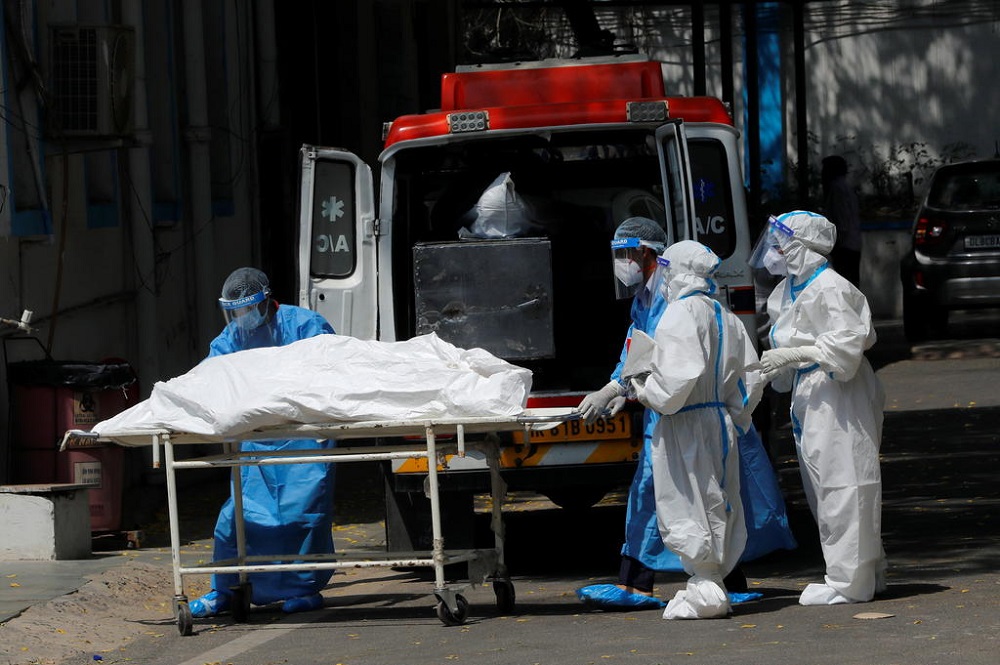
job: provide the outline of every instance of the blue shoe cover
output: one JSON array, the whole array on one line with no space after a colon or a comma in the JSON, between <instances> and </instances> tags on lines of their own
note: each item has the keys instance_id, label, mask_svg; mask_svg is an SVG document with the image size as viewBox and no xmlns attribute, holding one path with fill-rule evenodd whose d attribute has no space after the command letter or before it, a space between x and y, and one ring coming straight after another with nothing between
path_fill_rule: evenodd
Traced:
<instances>
[{"instance_id":1,"label":"blue shoe cover","mask_svg":"<svg viewBox=\"0 0 1000 665\"><path fill-rule=\"evenodd\" d=\"M747 602L761 598L764 594L757 592L728 592L730 604L733 605Z\"/></svg>"},{"instance_id":2,"label":"blue shoe cover","mask_svg":"<svg viewBox=\"0 0 1000 665\"><path fill-rule=\"evenodd\" d=\"M605 609L657 609L665 607L666 603L655 597L626 591L613 584L598 584L581 588L576 591L578 598L585 604Z\"/></svg>"},{"instance_id":3,"label":"blue shoe cover","mask_svg":"<svg viewBox=\"0 0 1000 665\"><path fill-rule=\"evenodd\" d=\"M294 613L318 609L323 606L323 597L319 594L312 594L314 595L302 596L285 600L282 606L282 611L286 613Z\"/></svg>"},{"instance_id":4,"label":"blue shoe cover","mask_svg":"<svg viewBox=\"0 0 1000 665\"><path fill-rule=\"evenodd\" d=\"M214 616L229 609L230 603L230 595L214 590L199 598L189 602L189 607L192 617L197 618L209 617Z\"/></svg>"}]
</instances>

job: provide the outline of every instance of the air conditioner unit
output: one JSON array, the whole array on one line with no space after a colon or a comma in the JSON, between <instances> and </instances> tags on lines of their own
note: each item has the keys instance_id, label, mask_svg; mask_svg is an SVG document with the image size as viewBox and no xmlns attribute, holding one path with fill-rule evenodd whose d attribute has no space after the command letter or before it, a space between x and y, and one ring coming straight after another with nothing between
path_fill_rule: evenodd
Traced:
<instances>
[{"instance_id":1,"label":"air conditioner unit","mask_svg":"<svg viewBox=\"0 0 1000 665\"><path fill-rule=\"evenodd\" d=\"M53 102L48 126L49 134L57 138L68 137L118 137L130 134L133 127L133 94L135 70L135 33L132 27L113 25L87 26L71 25L50 27L50 90Z\"/></svg>"}]
</instances>

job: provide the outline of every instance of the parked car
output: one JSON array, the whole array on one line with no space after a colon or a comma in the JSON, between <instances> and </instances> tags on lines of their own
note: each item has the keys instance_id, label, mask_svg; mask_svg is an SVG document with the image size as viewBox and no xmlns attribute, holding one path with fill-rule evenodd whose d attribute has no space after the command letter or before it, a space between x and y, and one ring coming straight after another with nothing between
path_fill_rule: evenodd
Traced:
<instances>
[{"instance_id":1,"label":"parked car","mask_svg":"<svg viewBox=\"0 0 1000 665\"><path fill-rule=\"evenodd\" d=\"M950 310L1000 307L1000 158L959 162L939 167L932 175L927 193L917 213L912 230L912 247L901 263L903 296L904 332L909 341L921 341L945 335Z\"/></svg>"}]
</instances>

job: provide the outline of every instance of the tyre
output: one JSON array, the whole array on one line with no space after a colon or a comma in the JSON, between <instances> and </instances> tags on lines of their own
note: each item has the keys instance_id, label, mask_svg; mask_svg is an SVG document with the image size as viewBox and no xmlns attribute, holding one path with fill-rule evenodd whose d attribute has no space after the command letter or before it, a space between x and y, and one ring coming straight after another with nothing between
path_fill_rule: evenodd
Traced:
<instances>
[{"instance_id":1,"label":"tyre","mask_svg":"<svg viewBox=\"0 0 1000 665\"><path fill-rule=\"evenodd\" d=\"M237 585L230 588L232 593L232 599L231 612L235 622L240 623L245 623L249 622L249 618L252 593L252 584L248 582L246 583Z\"/></svg>"},{"instance_id":2,"label":"tyre","mask_svg":"<svg viewBox=\"0 0 1000 665\"><path fill-rule=\"evenodd\" d=\"M193 623L191 611L187 600L179 601L176 602L176 618L178 630L181 636L190 636L193 631Z\"/></svg>"},{"instance_id":3,"label":"tyre","mask_svg":"<svg viewBox=\"0 0 1000 665\"><path fill-rule=\"evenodd\" d=\"M456 596L457 612L452 612L443 600L439 600L436 606L436 612L438 617L445 626L454 626L464 624L469 614L469 603L462 595Z\"/></svg>"},{"instance_id":4,"label":"tyre","mask_svg":"<svg viewBox=\"0 0 1000 665\"><path fill-rule=\"evenodd\" d=\"M493 589L496 599L496 605L499 612L504 615L508 615L514 612L516 597L515 591L513 583L508 580L498 580L493 582Z\"/></svg>"},{"instance_id":5,"label":"tyre","mask_svg":"<svg viewBox=\"0 0 1000 665\"><path fill-rule=\"evenodd\" d=\"M571 511L582 511L591 508L601 501L607 493L607 489L602 487L578 487L555 489L544 492L551 502L562 508Z\"/></svg>"},{"instance_id":6,"label":"tyre","mask_svg":"<svg viewBox=\"0 0 1000 665\"><path fill-rule=\"evenodd\" d=\"M921 297L914 293L904 294L903 303L903 319L904 335L909 342L916 343L930 340L944 336L947 330L948 310L934 304L926 297Z\"/></svg>"}]
</instances>

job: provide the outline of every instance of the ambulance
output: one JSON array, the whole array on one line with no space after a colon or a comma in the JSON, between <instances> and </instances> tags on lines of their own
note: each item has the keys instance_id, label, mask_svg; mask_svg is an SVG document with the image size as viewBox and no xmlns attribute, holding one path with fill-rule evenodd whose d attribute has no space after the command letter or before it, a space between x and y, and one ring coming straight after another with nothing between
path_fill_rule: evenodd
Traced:
<instances>
[{"instance_id":1,"label":"ambulance","mask_svg":"<svg viewBox=\"0 0 1000 665\"><path fill-rule=\"evenodd\" d=\"M306 145L300 151L300 236L297 242L298 304L323 314L339 334L393 342L432 332L461 348L479 347L534 372L529 406L576 406L587 393L605 385L620 356L629 322L630 301L616 301L609 244L619 222L640 215L660 221L671 241L696 238L724 260L717 274L720 300L743 319L755 338L753 277L747 262L752 243L740 165L739 136L727 107L717 98L671 95L659 64L640 55L463 67L442 76L440 108L387 122L376 182L370 166L344 149ZM615 417L588 425L578 420L525 437L521 432L501 440L501 467L508 489L542 494L566 509L583 509L630 483L642 444L641 406L635 403ZM388 549L415 550L430 547L429 504L423 490L427 467L407 459L384 469ZM449 546L469 546L473 496L489 487L483 456L441 459L441 504Z\"/></svg>"}]
</instances>

